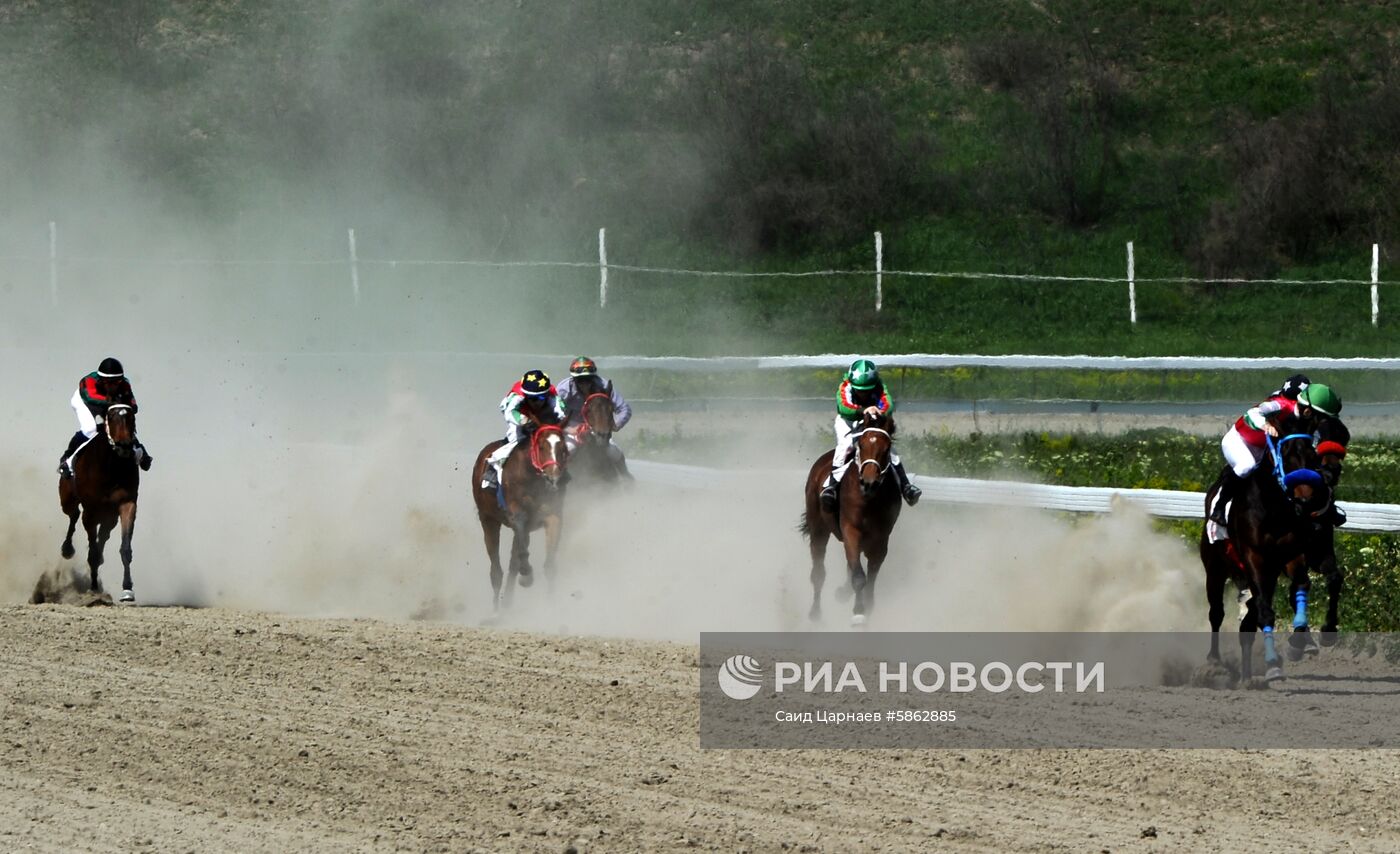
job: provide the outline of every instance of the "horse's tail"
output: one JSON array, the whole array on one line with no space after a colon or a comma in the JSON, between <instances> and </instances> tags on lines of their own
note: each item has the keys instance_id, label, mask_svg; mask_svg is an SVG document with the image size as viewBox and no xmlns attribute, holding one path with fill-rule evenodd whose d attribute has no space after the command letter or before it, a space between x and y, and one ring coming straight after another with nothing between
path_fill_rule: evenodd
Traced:
<instances>
[{"instance_id":1,"label":"horse's tail","mask_svg":"<svg viewBox=\"0 0 1400 854\"><path fill-rule=\"evenodd\" d=\"M810 539L812 535L812 527L808 517L808 513L804 511L801 517L797 530L805 537Z\"/></svg>"}]
</instances>

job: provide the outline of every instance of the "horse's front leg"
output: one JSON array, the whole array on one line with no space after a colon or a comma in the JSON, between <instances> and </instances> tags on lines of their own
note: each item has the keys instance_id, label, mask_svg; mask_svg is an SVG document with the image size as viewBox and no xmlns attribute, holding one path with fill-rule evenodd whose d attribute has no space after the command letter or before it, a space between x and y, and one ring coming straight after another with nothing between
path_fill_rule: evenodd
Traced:
<instances>
[{"instance_id":1,"label":"horse's front leg","mask_svg":"<svg viewBox=\"0 0 1400 854\"><path fill-rule=\"evenodd\" d=\"M818 520L809 522L811 529L809 535L809 548L812 564L810 574L812 589L812 602L809 612L809 620L818 621L821 615L821 596L825 578L824 558L830 534ZM813 519L810 512L809 520Z\"/></svg>"},{"instance_id":2,"label":"horse's front leg","mask_svg":"<svg viewBox=\"0 0 1400 854\"><path fill-rule=\"evenodd\" d=\"M520 587L529 588L533 582L533 570L529 563L530 518L526 512L520 512L512 516L511 526L514 532L509 573L507 584L511 585L518 576Z\"/></svg>"},{"instance_id":3,"label":"horse's front leg","mask_svg":"<svg viewBox=\"0 0 1400 854\"><path fill-rule=\"evenodd\" d=\"M87 561L90 572L90 590L95 593L103 592L99 576L99 569L103 562L103 549L111 528L109 522L104 532L103 521L96 511L86 509L82 510L82 522L87 538L88 544Z\"/></svg>"},{"instance_id":4,"label":"horse's front leg","mask_svg":"<svg viewBox=\"0 0 1400 854\"><path fill-rule=\"evenodd\" d=\"M485 545L490 565L489 574L492 590L493 612L500 612L502 585L504 574L500 558L501 523L493 519L489 519L483 516L480 519L483 530Z\"/></svg>"},{"instance_id":5,"label":"horse's front leg","mask_svg":"<svg viewBox=\"0 0 1400 854\"><path fill-rule=\"evenodd\" d=\"M877 578L888 551L888 533L868 539L865 550L867 582L864 591L866 614L873 612L875 597L875 590Z\"/></svg>"},{"instance_id":6,"label":"horse's front leg","mask_svg":"<svg viewBox=\"0 0 1400 854\"><path fill-rule=\"evenodd\" d=\"M544 566L545 577L548 591L553 591L557 570L556 560L562 529L562 515L556 510L545 517L544 526L546 552Z\"/></svg>"},{"instance_id":7,"label":"horse's front leg","mask_svg":"<svg viewBox=\"0 0 1400 854\"><path fill-rule=\"evenodd\" d=\"M1256 604L1259 627L1264 640L1265 682L1273 682L1285 678L1282 666L1282 660L1277 651L1274 632L1277 615L1274 609L1274 600L1278 579L1277 572L1267 570L1255 573L1258 580L1258 600Z\"/></svg>"},{"instance_id":8,"label":"horse's front leg","mask_svg":"<svg viewBox=\"0 0 1400 854\"><path fill-rule=\"evenodd\" d=\"M1320 642L1324 646L1333 646L1337 641L1337 633L1339 625L1339 605L1344 584L1344 573L1336 559L1333 536L1329 531L1323 557L1317 568L1319 573L1323 574L1327 581L1328 603L1326 620L1321 630Z\"/></svg>"},{"instance_id":9,"label":"horse's front leg","mask_svg":"<svg viewBox=\"0 0 1400 854\"><path fill-rule=\"evenodd\" d=\"M1221 563L1222 558L1213 544L1204 544L1201 549L1206 571L1206 591L1211 632L1210 648L1207 661L1220 662L1219 643L1219 632L1224 618L1224 590L1226 582L1226 572Z\"/></svg>"},{"instance_id":10,"label":"horse's front leg","mask_svg":"<svg viewBox=\"0 0 1400 854\"><path fill-rule=\"evenodd\" d=\"M123 565L123 585L120 601L130 603L135 601L131 576L132 544L137 508L136 502L132 501L119 506L119 517L122 534L120 552Z\"/></svg>"},{"instance_id":11,"label":"horse's front leg","mask_svg":"<svg viewBox=\"0 0 1400 854\"><path fill-rule=\"evenodd\" d=\"M61 554L64 559L71 559L75 554L73 538L81 513L74 486L71 478L64 478L60 480L59 491L61 507L69 521L65 538L61 545Z\"/></svg>"},{"instance_id":12,"label":"horse's front leg","mask_svg":"<svg viewBox=\"0 0 1400 854\"><path fill-rule=\"evenodd\" d=\"M847 525L843 531L843 536L849 583L854 593L853 614L850 622L855 626L863 625L867 618L866 590L867 577L861 563L862 541L860 529L853 525Z\"/></svg>"}]
</instances>

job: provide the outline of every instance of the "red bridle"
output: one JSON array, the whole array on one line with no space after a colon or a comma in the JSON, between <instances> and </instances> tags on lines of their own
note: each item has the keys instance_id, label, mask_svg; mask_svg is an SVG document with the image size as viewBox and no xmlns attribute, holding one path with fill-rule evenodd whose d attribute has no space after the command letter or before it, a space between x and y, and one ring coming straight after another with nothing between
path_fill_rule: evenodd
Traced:
<instances>
[{"instance_id":1,"label":"red bridle","mask_svg":"<svg viewBox=\"0 0 1400 854\"><path fill-rule=\"evenodd\" d=\"M544 473L548 467L553 466L557 468L561 465L556 458L541 462L540 441L548 435L558 436L560 443L558 447L564 447L563 431L559 426L545 425L537 428L532 437L530 447L530 457L532 466L540 473Z\"/></svg>"},{"instance_id":2,"label":"red bridle","mask_svg":"<svg viewBox=\"0 0 1400 854\"><path fill-rule=\"evenodd\" d=\"M587 420L587 409L590 402L596 399L601 399L607 401L611 406L611 395L600 392L589 395L585 399L582 406L584 414L584 417L577 433L580 438L590 432L595 432L589 424Z\"/></svg>"}]
</instances>

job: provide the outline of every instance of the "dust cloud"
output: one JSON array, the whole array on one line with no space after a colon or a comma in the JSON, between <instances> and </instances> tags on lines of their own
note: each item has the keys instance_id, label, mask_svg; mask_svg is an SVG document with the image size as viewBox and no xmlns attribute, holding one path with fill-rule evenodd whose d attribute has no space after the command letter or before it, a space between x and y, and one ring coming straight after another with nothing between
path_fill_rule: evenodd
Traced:
<instances>
[{"instance_id":1,"label":"dust cloud","mask_svg":"<svg viewBox=\"0 0 1400 854\"><path fill-rule=\"evenodd\" d=\"M174 118L122 85L49 145L15 138L16 123L0 123L0 171L17 180L0 208L0 382L6 405L0 469L8 500L0 525L0 602L24 602L41 574L63 568L57 553L64 529L52 470L75 425L67 403L79 378L109 354L123 360L140 404L139 428L157 463L143 481L134 545L134 586L140 603L264 609L309 614L484 622L491 615L487 565L466 479L477 451L503 430L496 403L525 369L543 368L560 378L573 352L602 355L672 334L735 351L769 352L762 328L745 328L720 298L691 293L690 329L651 329L645 309L598 312L596 270L405 265L389 259L489 257L503 245L534 258L588 259L597 248L586 202L528 195L529 177L547 169L563 186L592 187L582 166L540 162L562 94L513 102L512 119L482 151L451 152L466 161L481 154L491 193L428 202L394 171L416 108L330 64L307 70L305 87L353 90L365 117L384 111L391 134L358 138L351 158L339 163L249 162L247 179L222 199L216 191L193 200L146 150L137 170L126 142L133 128ZM521 590L500 626L691 640L700 629L806 629L808 549L796 531L806 457L793 451L797 430L745 413L764 438L727 447L723 459L790 474L693 491L645 483L613 496L572 494L557 586ZM1130 514L1076 524L1051 516L960 511L928 504L906 513L880 584L877 628L1170 628L1185 622L1193 559L1185 548ZM112 542L102 576L109 590L120 586L120 563ZM513 210L542 212L529 221L492 216L493 204L507 201ZM845 626L845 613L828 592L826 628ZM693 152L680 152L684 171L705 185ZM357 226L359 268L348 264L348 229ZM832 546L827 591L840 583L840 559ZM331 126L302 128L309 139L334 139ZM50 221L57 223L57 264L50 265ZM204 145L203 129L192 125L182 143ZM551 364L507 354L558 353ZM20 105L0 101L0 116L17 116ZM567 105L577 116L591 113L586 99ZM532 554L542 573L543 544L537 534ZM632 431L649 423L640 406ZM346 31L373 33L364 20Z\"/></svg>"}]
</instances>

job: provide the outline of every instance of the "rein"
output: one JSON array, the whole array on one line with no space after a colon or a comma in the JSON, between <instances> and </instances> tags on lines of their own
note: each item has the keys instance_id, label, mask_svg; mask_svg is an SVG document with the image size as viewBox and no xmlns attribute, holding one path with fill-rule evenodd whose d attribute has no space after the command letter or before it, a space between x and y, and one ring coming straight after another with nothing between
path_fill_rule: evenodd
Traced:
<instances>
[{"instance_id":1,"label":"rein","mask_svg":"<svg viewBox=\"0 0 1400 854\"><path fill-rule=\"evenodd\" d=\"M530 449L530 458L531 464L537 472L542 473L550 466L559 467L559 463L556 459L541 462L540 447L541 439L548 435L555 435L563 442L563 431L560 427L552 425L541 425L534 433L531 438Z\"/></svg>"}]
</instances>

